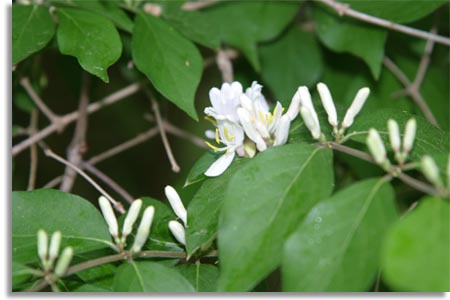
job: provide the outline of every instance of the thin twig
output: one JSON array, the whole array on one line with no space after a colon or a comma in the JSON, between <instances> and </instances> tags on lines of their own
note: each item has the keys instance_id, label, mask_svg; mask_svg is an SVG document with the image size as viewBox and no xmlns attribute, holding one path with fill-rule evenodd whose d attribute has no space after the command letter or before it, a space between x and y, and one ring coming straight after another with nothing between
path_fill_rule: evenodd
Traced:
<instances>
[{"instance_id":1,"label":"thin twig","mask_svg":"<svg viewBox=\"0 0 450 300\"><path fill-rule=\"evenodd\" d=\"M30 149L30 173L29 177L27 190L33 190L35 187L37 171L38 163L38 152L37 147L36 145L32 145ZM38 110L34 109L31 114L31 119L29 131L34 133L37 129L38 125L38 118L39 114Z\"/></svg>"},{"instance_id":2,"label":"thin twig","mask_svg":"<svg viewBox=\"0 0 450 300\"><path fill-rule=\"evenodd\" d=\"M96 112L101 109L117 102L124 99L138 91L141 85L140 83L135 83L113 93L99 101L90 104L87 108L87 113L90 114ZM54 122L27 139L15 145L12 149L12 157L18 154L29 147L33 144L45 138L51 134L58 130L59 127ZM78 111L76 111L60 117L61 124L65 126L73 122L78 119Z\"/></svg>"},{"instance_id":3,"label":"thin twig","mask_svg":"<svg viewBox=\"0 0 450 300\"><path fill-rule=\"evenodd\" d=\"M184 139L199 147L203 149L208 149L208 146L206 145L204 140L194 135L189 132L182 129L172 124L165 120L164 119L163 124L163 125L166 131L171 134Z\"/></svg>"},{"instance_id":4,"label":"thin twig","mask_svg":"<svg viewBox=\"0 0 450 300\"><path fill-rule=\"evenodd\" d=\"M82 159L82 155L86 147L86 135L88 123L87 112L87 108L89 104L89 82L90 82L88 73L84 72L83 75L78 112L78 117L74 133L73 138L68 148L67 153L67 159L71 164L75 166L79 166ZM66 166L60 189L65 192L70 192L74 184L76 177L77 173L73 168Z\"/></svg>"},{"instance_id":5,"label":"thin twig","mask_svg":"<svg viewBox=\"0 0 450 300\"><path fill-rule=\"evenodd\" d=\"M102 188L88 175L86 173L76 166L72 164L60 156L54 153L51 149L47 147L43 147L43 148L45 155L54 159L61 163L74 169L79 174L85 178L93 187L103 195L112 203L114 208L119 212L123 214L125 211L121 203L117 201L112 197Z\"/></svg>"},{"instance_id":6,"label":"thin twig","mask_svg":"<svg viewBox=\"0 0 450 300\"><path fill-rule=\"evenodd\" d=\"M88 163L84 162L81 162L81 167L89 172L105 183L107 185L116 192L124 199L129 203L131 203L134 201L134 197L133 197L122 187L115 181L104 173L92 165Z\"/></svg>"},{"instance_id":7,"label":"thin twig","mask_svg":"<svg viewBox=\"0 0 450 300\"><path fill-rule=\"evenodd\" d=\"M199 10L206 7L210 6L219 2L218 0L198 0L200 1L196 1L188 2L184 3L181 7L182 10L192 11L193 10Z\"/></svg>"},{"instance_id":8,"label":"thin twig","mask_svg":"<svg viewBox=\"0 0 450 300\"><path fill-rule=\"evenodd\" d=\"M427 40L425 47L424 52L421 58L416 76L412 84L414 86L419 90L421 86L427 70L430 62L430 57L434 47L434 41L432 40ZM437 33L437 27L433 26L430 31L432 33Z\"/></svg>"},{"instance_id":9,"label":"thin twig","mask_svg":"<svg viewBox=\"0 0 450 300\"><path fill-rule=\"evenodd\" d=\"M337 2L334 0L316 0L332 8L341 16L348 16L361 21L372 24L382 27L397 31L405 34L417 37L422 39L429 40L448 46L450 46L450 39L446 37L413 28L399 24L383 19L376 17L354 10L347 4Z\"/></svg>"},{"instance_id":10,"label":"thin twig","mask_svg":"<svg viewBox=\"0 0 450 300\"><path fill-rule=\"evenodd\" d=\"M230 84L233 80L233 66L227 52L222 49L221 49L217 52L216 61L217 65L222 75L222 80L225 82L229 82Z\"/></svg>"},{"instance_id":11,"label":"thin twig","mask_svg":"<svg viewBox=\"0 0 450 300\"><path fill-rule=\"evenodd\" d=\"M383 64L393 73L406 88L406 92L413 100L417 104L424 115L429 122L435 126L439 128L439 126L433 114L416 86L412 84L403 72L392 60L385 56L383 60Z\"/></svg>"}]
</instances>

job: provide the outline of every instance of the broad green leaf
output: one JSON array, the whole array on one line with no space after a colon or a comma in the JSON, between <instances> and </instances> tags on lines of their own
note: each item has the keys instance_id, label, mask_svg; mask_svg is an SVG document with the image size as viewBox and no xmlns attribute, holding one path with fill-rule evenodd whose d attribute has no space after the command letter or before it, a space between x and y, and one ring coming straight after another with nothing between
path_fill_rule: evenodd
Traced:
<instances>
[{"instance_id":1,"label":"broad green leaf","mask_svg":"<svg viewBox=\"0 0 450 300\"><path fill-rule=\"evenodd\" d=\"M430 14L440 6L447 2L446 0L429 0L425 1L407 0L400 1L384 0L371 1L369 0L360 1L348 0L340 0L340 2L348 3L352 9L369 14L370 15L400 23L408 23L422 18Z\"/></svg>"},{"instance_id":2,"label":"broad green leaf","mask_svg":"<svg viewBox=\"0 0 450 300\"><path fill-rule=\"evenodd\" d=\"M114 291L117 292L180 292L193 292L195 291L192 285L178 272L175 269L167 267L157 263L145 261L146 262L137 262L125 263L119 267L114 280Z\"/></svg>"},{"instance_id":3,"label":"broad green leaf","mask_svg":"<svg viewBox=\"0 0 450 300\"><path fill-rule=\"evenodd\" d=\"M72 291L75 292L80 292L97 293L110 293L113 291L102 286L99 286L95 284L84 284L74 290Z\"/></svg>"},{"instance_id":4,"label":"broad green leaf","mask_svg":"<svg viewBox=\"0 0 450 300\"><path fill-rule=\"evenodd\" d=\"M26 281L30 279L33 275L32 269L20 263L13 261L12 262L11 266L12 268L12 288L13 290L17 288L18 286L19 285Z\"/></svg>"},{"instance_id":5,"label":"broad green leaf","mask_svg":"<svg viewBox=\"0 0 450 300\"><path fill-rule=\"evenodd\" d=\"M446 292L450 290L450 217L449 219L450 209L448 201L432 197L424 197L418 207L396 223L389 232L383 247L382 266L382 276L389 286L398 291L419 292Z\"/></svg>"},{"instance_id":6,"label":"broad green leaf","mask_svg":"<svg viewBox=\"0 0 450 300\"><path fill-rule=\"evenodd\" d=\"M111 244L111 238L106 224L100 212L88 201L78 196L56 190L52 190L43 189L29 192L12 192L12 254L13 258L16 262L25 263L38 262L36 242L38 229L43 229L50 235L54 232L59 230L62 234L61 248L69 245L73 247L75 254L107 247Z\"/></svg>"},{"instance_id":7,"label":"broad green leaf","mask_svg":"<svg viewBox=\"0 0 450 300\"><path fill-rule=\"evenodd\" d=\"M201 78L203 67L203 63L201 55L195 45L185 38L164 21L150 15L142 14L138 14L135 23L132 40L132 54L136 67L148 77L158 91L194 119L198 119L194 104L194 99L196 90Z\"/></svg>"},{"instance_id":8,"label":"broad green leaf","mask_svg":"<svg viewBox=\"0 0 450 300\"><path fill-rule=\"evenodd\" d=\"M314 14L314 18L316 22L317 33L322 43L330 49L339 53L350 53L362 59L369 67L374 78L378 79L380 74L384 55L384 48L386 37L386 32L384 29L348 18L339 17L336 13L319 7L315 7Z\"/></svg>"},{"instance_id":9,"label":"broad green leaf","mask_svg":"<svg viewBox=\"0 0 450 300\"><path fill-rule=\"evenodd\" d=\"M37 5L19 5L15 4L12 8L12 64L15 65L32 54L44 48L52 38L55 32L55 25L49 12L48 9Z\"/></svg>"},{"instance_id":10,"label":"broad green leaf","mask_svg":"<svg viewBox=\"0 0 450 300\"><path fill-rule=\"evenodd\" d=\"M386 145L389 145L387 122L390 118L396 120L399 125L402 137L407 120L414 117L416 119L417 125L416 137L411 155L413 159L418 159L423 155L429 153L448 153L449 149L449 133L436 128L423 118L419 116L415 116L405 112L392 109L385 109L372 112L369 112L355 119L355 123L349 128L348 137L357 142L365 143L368 131L370 128L374 128L378 130Z\"/></svg>"},{"instance_id":11,"label":"broad green leaf","mask_svg":"<svg viewBox=\"0 0 450 300\"><path fill-rule=\"evenodd\" d=\"M186 246L189 257L200 248L206 250L212 243L217 235L219 214L223 203L228 183L233 175L249 161L248 159L236 159L228 169L220 176L213 178L208 178L197 191L187 208L188 214L188 227L186 233Z\"/></svg>"},{"instance_id":12,"label":"broad green leaf","mask_svg":"<svg viewBox=\"0 0 450 300\"><path fill-rule=\"evenodd\" d=\"M199 264L185 264L177 266L176 269L179 272L191 283L194 288L196 292L215 292L216 290L217 280L219 276L219 270L216 266L209 264Z\"/></svg>"},{"instance_id":13,"label":"broad green leaf","mask_svg":"<svg viewBox=\"0 0 450 300\"><path fill-rule=\"evenodd\" d=\"M204 174L206 171L214 161L218 159L220 156L211 151L208 151L200 157L195 163L194 165L189 172L184 187L186 187L195 183L197 183L207 178Z\"/></svg>"},{"instance_id":14,"label":"broad green leaf","mask_svg":"<svg viewBox=\"0 0 450 300\"><path fill-rule=\"evenodd\" d=\"M261 72L262 77L274 93L276 97L284 106L288 106L299 85L305 85L310 86L317 82L322 72L322 65L321 50L315 38L311 33L305 32L296 27L292 27L289 31L273 42L264 45L260 47L260 53L262 69Z\"/></svg>"},{"instance_id":15,"label":"broad green leaf","mask_svg":"<svg viewBox=\"0 0 450 300\"><path fill-rule=\"evenodd\" d=\"M232 177L225 193L225 197L219 220L218 240L221 271L218 286L218 291L249 291L261 280L279 265L284 242L295 229L303 218L318 201L329 196L333 188L332 155L331 150L303 144L293 144L271 148L253 158Z\"/></svg>"},{"instance_id":16,"label":"broad green leaf","mask_svg":"<svg viewBox=\"0 0 450 300\"><path fill-rule=\"evenodd\" d=\"M359 292L368 291L379 269L378 263L381 249L381 243L386 231L396 218L396 212L393 189L382 179L370 179L358 182L338 192L331 197L317 204L285 244L282 267L283 281L283 287L284 291L319 292Z\"/></svg>"},{"instance_id":17,"label":"broad green leaf","mask_svg":"<svg viewBox=\"0 0 450 300\"><path fill-rule=\"evenodd\" d=\"M107 68L116 62L122 54L122 44L118 33L112 22L98 14L78 9L70 8L59 8L57 11L59 23L57 34L58 45L61 53L67 55L75 56L82 68L88 72L100 78L105 82L109 82Z\"/></svg>"},{"instance_id":18,"label":"broad green leaf","mask_svg":"<svg viewBox=\"0 0 450 300\"><path fill-rule=\"evenodd\" d=\"M249 1L245 2L235 1L230 1L225 3L220 3L209 8L203 11L213 27L214 25L220 32L221 41L232 46L237 48L243 52L254 68L258 71L260 70L260 65L256 46L257 42L267 41L272 39L279 35L283 30L292 20L298 10L299 2L271 1Z\"/></svg>"}]
</instances>

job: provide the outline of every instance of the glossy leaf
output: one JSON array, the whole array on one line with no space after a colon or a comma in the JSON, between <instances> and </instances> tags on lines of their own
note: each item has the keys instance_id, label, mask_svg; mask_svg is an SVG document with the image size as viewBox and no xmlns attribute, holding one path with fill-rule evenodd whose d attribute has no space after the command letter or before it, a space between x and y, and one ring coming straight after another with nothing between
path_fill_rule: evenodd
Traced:
<instances>
[{"instance_id":1,"label":"glossy leaf","mask_svg":"<svg viewBox=\"0 0 450 300\"><path fill-rule=\"evenodd\" d=\"M48 9L38 5L19 5L15 4L12 8L12 64L15 65L29 56L45 47L53 37L55 32L55 25Z\"/></svg>"},{"instance_id":2,"label":"glossy leaf","mask_svg":"<svg viewBox=\"0 0 450 300\"><path fill-rule=\"evenodd\" d=\"M216 290L217 281L219 274L219 270L216 266L208 264L199 264L185 264L177 266L176 269L179 272L191 283L194 288L196 292L215 292Z\"/></svg>"},{"instance_id":3,"label":"glossy leaf","mask_svg":"<svg viewBox=\"0 0 450 300\"><path fill-rule=\"evenodd\" d=\"M36 243L38 229L44 229L49 235L58 230L62 232L62 237L61 248L69 245L73 247L75 254L108 247L111 241L107 226L100 212L89 202L83 198L56 190L37 190L29 192L12 192L12 254L14 261L24 263L38 262L37 248Z\"/></svg>"},{"instance_id":4,"label":"glossy leaf","mask_svg":"<svg viewBox=\"0 0 450 300\"><path fill-rule=\"evenodd\" d=\"M235 159L231 166L221 175L215 178L208 178L197 191L187 208L188 214L188 227L186 232L187 250L189 256L199 249L204 249L209 247L217 236L218 222L219 215L224 199L226 190L229 182L232 176L250 160L246 159Z\"/></svg>"},{"instance_id":5,"label":"glossy leaf","mask_svg":"<svg viewBox=\"0 0 450 300\"><path fill-rule=\"evenodd\" d=\"M315 7L314 14L314 18L316 22L317 34L322 43L332 50L341 53L350 53L362 59L369 67L374 78L378 79L380 74L384 55L384 48L386 37L386 31L376 26L346 18L339 17L336 13L326 10L321 7Z\"/></svg>"},{"instance_id":6,"label":"glossy leaf","mask_svg":"<svg viewBox=\"0 0 450 300\"><path fill-rule=\"evenodd\" d=\"M12 272L11 274L12 278L12 282L11 282L13 290L17 288L19 285L28 280L33 276L32 269L20 263L18 263L14 261L12 261L11 268L12 268Z\"/></svg>"},{"instance_id":7,"label":"glossy leaf","mask_svg":"<svg viewBox=\"0 0 450 300\"><path fill-rule=\"evenodd\" d=\"M305 32L295 26L278 39L270 43L260 47L260 52L262 69L261 74L264 80L274 93L277 100L287 107L298 87L301 85L311 86L317 82L322 72L322 63L321 50L315 38L311 33Z\"/></svg>"},{"instance_id":8,"label":"glossy leaf","mask_svg":"<svg viewBox=\"0 0 450 300\"><path fill-rule=\"evenodd\" d=\"M282 266L283 282L284 291L313 292L357 292L368 291L377 274L379 267L378 263L381 249L381 243L388 228L396 220L396 212L393 189L382 179L370 179L353 184L316 205L289 239L285 246Z\"/></svg>"},{"instance_id":9,"label":"glossy leaf","mask_svg":"<svg viewBox=\"0 0 450 300\"><path fill-rule=\"evenodd\" d=\"M202 58L197 48L190 41L185 38L164 21L152 16L143 14L137 15L133 32L132 43L132 56L137 68L146 75L160 93L176 105L194 119L198 118L195 110L194 99L196 90L201 78L203 67Z\"/></svg>"},{"instance_id":10,"label":"glossy leaf","mask_svg":"<svg viewBox=\"0 0 450 300\"><path fill-rule=\"evenodd\" d=\"M221 156L216 153L211 152L213 151L208 151L200 157L194 164L189 173L185 182L184 187L186 187L192 184L200 182L205 179L207 178L204 174L209 167L210 167L212 163L220 157Z\"/></svg>"},{"instance_id":11,"label":"glossy leaf","mask_svg":"<svg viewBox=\"0 0 450 300\"><path fill-rule=\"evenodd\" d=\"M225 193L225 198L219 221L218 243L221 266L221 273L218 286L218 291L249 291L262 279L277 267L281 261L281 254L284 242L295 229L301 220L318 201L329 196L333 188L332 158L330 150L303 144L292 144L269 149L259 154L237 172L232 178Z\"/></svg>"},{"instance_id":12,"label":"glossy leaf","mask_svg":"<svg viewBox=\"0 0 450 300\"><path fill-rule=\"evenodd\" d=\"M413 292L446 292L450 290L450 226L450 207L447 200L425 196L421 201L418 207L396 223L389 233L384 244L382 273L382 277L394 290Z\"/></svg>"},{"instance_id":13,"label":"glossy leaf","mask_svg":"<svg viewBox=\"0 0 450 300\"><path fill-rule=\"evenodd\" d=\"M57 35L57 39L59 48L62 54L70 55L76 57L82 68L88 72L100 78L105 82L109 82L107 68L116 62L122 54L122 44L118 33L112 22L106 18L94 13L78 9L71 8L57 9L59 24Z\"/></svg>"},{"instance_id":14,"label":"glossy leaf","mask_svg":"<svg viewBox=\"0 0 450 300\"><path fill-rule=\"evenodd\" d=\"M157 263L145 261L146 262L137 262L125 263L119 267L114 280L114 291L118 292L194 292L195 291L192 285L178 272L175 269L167 267Z\"/></svg>"}]
</instances>

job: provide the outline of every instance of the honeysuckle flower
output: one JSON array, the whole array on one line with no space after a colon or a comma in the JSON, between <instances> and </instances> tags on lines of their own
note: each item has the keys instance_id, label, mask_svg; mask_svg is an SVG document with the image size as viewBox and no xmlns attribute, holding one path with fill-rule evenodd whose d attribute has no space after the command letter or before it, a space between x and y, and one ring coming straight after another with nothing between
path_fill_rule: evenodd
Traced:
<instances>
[{"instance_id":1,"label":"honeysuckle flower","mask_svg":"<svg viewBox=\"0 0 450 300\"><path fill-rule=\"evenodd\" d=\"M107 222L109 229L110 234L115 238L118 238L118 224L111 205L109 201L104 196L100 196L99 199L99 205L105 220Z\"/></svg>"},{"instance_id":2,"label":"honeysuckle flower","mask_svg":"<svg viewBox=\"0 0 450 300\"><path fill-rule=\"evenodd\" d=\"M238 82L234 82L230 84L228 83L223 83L220 90L214 87L210 90L209 95L212 106L205 108L204 113L207 115L212 117L218 121L221 120L228 120L237 123L238 121L237 112L237 108L240 104L240 96L242 95L243 91L242 85Z\"/></svg>"},{"instance_id":3,"label":"honeysuckle flower","mask_svg":"<svg viewBox=\"0 0 450 300\"><path fill-rule=\"evenodd\" d=\"M44 230L40 229L37 233L37 237L38 255L43 263L44 262L47 260L48 248L48 236L46 232Z\"/></svg>"},{"instance_id":4,"label":"honeysuckle flower","mask_svg":"<svg viewBox=\"0 0 450 300\"><path fill-rule=\"evenodd\" d=\"M134 242L132 246L132 252L136 253L140 252L143 246L147 240L150 233L151 225L152 223L155 210L153 206L148 206L145 210L142 217L140 224L138 228Z\"/></svg>"},{"instance_id":5,"label":"honeysuckle flower","mask_svg":"<svg viewBox=\"0 0 450 300\"><path fill-rule=\"evenodd\" d=\"M73 256L73 248L69 246L64 249L56 265L54 272L56 276L61 277L65 274L69 266Z\"/></svg>"},{"instance_id":6,"label":"honeysuckle flower","mask_svg":"<svg viewBox=\"0 0 450 300\"><path fill-rule=\"evenodd\" d=\"M57 231L52 234L50 243L49 252L49 259L50 265L53 265L54 260L57 258L59 251L61 239L62 236L60 231Z\"/></svg>"},{"instance_id":7,"label":"honeysuckle flower","mask_svg":"<svg viewBox=\"0 0 450 300\"><path fill-rule=\"evenodd\" d=\"M338 121L336 109L330 92L327 86L323 83L318 83L317 85L317 89L319 93L321 101L326 112L328 116L328 121L335 129L338 125Z\"/></svg>"},{"instance_id":8,"label":"honeysuckle flower","mask_svg":"<svg viewBox=\"0 0 450 300\"><path fill-rule=\"evenodd\" d=\"M187 212L183 204L179 195L176 191L172 186L169 185L165 187L165 194L172 208L175 213L183 222L186 227L187 225Z\"/></svg>"},{"instance_id":9,"label":"honeysuckle flower","mask_svg":"<svg viewBox=\"0 0 450 300\"><path fill-rule=\"evenodd\" d=\"M427 179L429 181L434 185L437 187L442 187L443 185L439 172L439 169L434 160L431 156L427 155L424 155L421 160L421 169L424 175Z\"/></svg>"},{"instance_id":10,"label":"honeysuckle flower","mask_svg":"<svg viewBox=\"0 0 450 300\"><path fill-rule=\"evenodd\" d=\"M290 125L291 121L290 116L286 114L281 117L275 133L275 139L273 145L275 146L284 145L287 141L289 133Z\"/></svg>"},{"instance_id":11,"label":"honeysuckle flower","mask_svg":"<svg viewBox=\"0 0 450 300\"><path fill-rule=\"evenodd\" d=\"M305 86L300 86L297 91L300 101L300 106L302 107L306 107L309 111L316 124L320 124L319 123L318 117L313 105L311 96L309 91L307 87Z\"/></svg>"},{"instance_id":12,"label":"honeysuckle flower","mask_svg":"<svg viewBox=\"0 0 450 300\"><path fill-rule=\"evenodd\" d=\"M300 108L300 113L305 124L311 133L312 137L315 139L319 139L321 136L320 124L315 119L313 114L307 106L303 106L301 107Z\"/></svg>"},{"instance_id":13,"label":"honeysuckle flower","mask_svg":"<svg viewBox=\"0 0 450 300\"><path fill-rule=\"evenodd\" d=\"M389 165L389 162L387 158L386 149L385 150L384 144L377 130L372 128L369 131L366 142L369 150L371 153L376 163L382 166L386 169Z\"/></svg>"},{"instance_id":14,"label":"honeysuckle flower","mask_svg":"<svg viewBox=\"0 0 450 300\"><path fill-rule=\"evenodd\" d=\"M403 152L408 154L411 150L413 146L415 138L417 125L415 120L416 119L412 118L407 121L405 128L403 140Z\"/></svg>"},{"instance_id":15,"label":"honeysuckle flower","mask_svg":"<svg viewBox=\"0 0 450 300\"><path fill-rule=\"evenodd\" d=\"M186 245L185 236L185 229L182 224L176 221L173 220L168 223L168 226L171 232L177 241L184 245Z\"/></svg>"},{"instance_id":16,"label":"honeysuckle flower","mask_svg":"<svg viewBox=\"0 0 450 300\"><path fill-rule=\"evenodd\" d=\"M355 116L360 112L363 106L369 95L370 91L370 89L366 87L359 89L352 103L348 109L344 117L341 127L343 129L350 127L353 124Z\"/></svg>"},{"instance_id":17,"label":"honeysuckle flower","mask_svg":"<svg viewBox=\"0 0 450 300\"><path fill-rule=\"evenodd\" d=\"M396 152L396 153L400 151L401 144L399 127L396 121L392 119L389 119L387 124L388 124L389 139L390 139L391 146L394 152Z\"/></svg>"},{"instance_id":18,"label":"honeysuckle flower","mask_svg":"<svg viewBox=\"0 0 450 300\"><path fill-rule=\"evenodd\" d=\"M225 147L220 147L214 146L208 142L206 143L216 152L226 152L210 166L205 173L206 176L213 177L221 175L229 166L233 160L235 156L235 152L238 151L243 155L244 150L243 146L244 138L244 132L241 126L237 123L225 119L221 120L218 120L217 125L218 127L216 133L216 142L225 144Z\"/></svg>"},{"instance_id":19,"label":"honeysuckle flower","mask_svg":"<svg viewBox=\"0 0 450 300\"><path fill-rule=\"evenodd\" d=\"M122 233L122 238L124 238L130 234L132 230L133 226L137 219L142 205L142 200L140 199L136 199L138 200L133 201L129 209L126 217L123 224Z\"/></svg>"}]
</instances>

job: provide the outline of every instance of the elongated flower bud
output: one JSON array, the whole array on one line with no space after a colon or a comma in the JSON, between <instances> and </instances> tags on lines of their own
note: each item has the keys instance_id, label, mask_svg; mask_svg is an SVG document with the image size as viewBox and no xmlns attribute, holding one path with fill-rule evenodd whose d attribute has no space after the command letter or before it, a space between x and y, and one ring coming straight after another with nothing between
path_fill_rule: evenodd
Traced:
<instances>
[{"instance_id":1,"label":"elongated flower bud","mask_svg":"<svg viewBox=\"0 0 450 300\"><path fill-rule=\"evenodd\" d=\"M122 234L122 238L127 236L131 233L133 226L137 219L142 205L142 201L143 200L140 199L133 201L129 209L126 217L123 224Z\"/></svg>"},{"instance_id":2,"label":"elongated flower bud","mask_svg":"<svg viewBox=\"0 0 450 300\"><path fill-rule=\"evenodd\" d=\"M385 147L383 142L377 130L371 128L369 131L367 139L367 144L368 148L372 155L376 163L381 165L385 164L386 160L387 160Z\"/></svg>"},{"instance_id":3,"label":"elongated flower bud","mask_svg":"<svg viewBox=\"0 0 450 300\"><path fill-rule=\"evenodd\" d=\"M240 108L238 108L237 111L238 116L242 126L245 132L249 139L251 139L256 145L258 150L262 152L263 151L267 149L267 146L263 139L252 123L250 119L250 116L246 109Z\"/></svg>"},{"instance_id":4,"label":"elongated flower bud","mask_svg":"<svg viewBox=\"0 0 450 300\"><path fill-rule=\"evenodd\" d=\"M413 146L415 138L417 125L415 120L416 119L412 118L408 120L406 124L405 129L403 140L403 151L408 154L411 150Z\"/></svg>"},{"instance_id":5,"label":"elongated flower bud","mask_svg":"<svg viewBox=\"0 0 450 300\"><path fill-rule=\"evenodd\" d=\"M179 222L175 221L170 221L168 225L171 232L177 241L184 245L186 245L185 238L185 230L183 226Z\"/></svg>"},{"instance_id":6,"label":"elongated flower bud","mask_svg":"<svg viewBox=\"0 0 450 300\"><path fill-rule=\"evenodd\" d=\"M52 264L58 255L62 236L60 231L57 231L52 234L50 244L49 252L49 256L50 264Z\"/></svg>"},{"instance_id":7,"label":"elongated flower bud","mask_svg":"<svg viewBox=\"0 0 450 300\"><path fill-rule=\"evenodd\" d=\"M110 203L104 196L100 196L99 200L99 204L104 218L108 225L110 234L117 239L118 235L118 225L117 220L114 214L112 207Z\"/></svg>"},{"instance_id":8,"label":"elongated flower bud","mask_svg":"<svg viewBox=\"0 0 450 300\"><path fill-rule=\"evenodd\" d=\"M73 256L73 248L69 246L64 249L56 265L55 270L54 272L56 276L61 277L65 274L69 266Z\"/></svg>"},{"instance_id":9,"label":"elongated flower bud","mask_svg":"<svg viewBox=\"0 0 450 300\"><path fill-rule=\"evenodd\" d=\"M389 135L391 146L394 152L399 152L401 144L399 127L396 121L392 119L389 119L388 122L388 127Z\"/></svg>"},{"instance_id":10,"label":"elongated flower bud","mask_svg":"<svg viewBox=\"0 0 450 300\"><path fill-rule=\"evenodd\" d=\"M335 106L330 92L327 86L323 83L318 83L317 85L317 89L319 93L322 103L326 112L328 116L328 121L333 127L337 127L338 123L337 114Z\"/></svg>"},{"instance_id":11,"label":"elongated flower bud","mask_svg":"<svg viewBox=\"0 0 450 300\"><path fill-rule=\"evenodd\" d=\"M291 121L295 119L297 116L299 112L300 102L300 96L298 92L296 92L293 97L289 106L288 110L285 115L287 115L290 119Z\"/></svg>"},{"instance_id":12,"label":"elongated flower bud","mask_svg":"<svg viewBox=\"0 0 450 300\"><path fill-rule=\"evenodd\" d=\"M299 87L297 92L298 92L300 99L300 106L306 107L310 111L312 116L317 124L319 124L318 117L313 105L311 96L309 91L307 87L306 86L302 86L300 87Z\"/></svg>"},{"instance_id":13,"label":"elongated flower bud","mask_svg":"<svg viewBox=\"0 0 450 300\"><path fill-rule=\"evenodd\" d=\"M421 160L421 169L424 175L427 179L429 181L434 185L438 187L440 187L443 185L440 176L438 167L432 157L428 155L424 155Z\"/></svg>"},{"instance_id":14,"label":"elongated flower bud","mask_svg":"<svg viewBox=\"0 0 450 300\"><path fill-rule=\"evenodd\" d=\"M281 118L278 124L278 126L275 133L275 137L274 146L284 145L287 141L288 139L289 131L291 120L289 116L285 114Z\"/></svg>"},{"instance_id":15,"label":"elongated flower bud","mask_svg":"<svg viewBox=\"0 0 450 300\"><path fill-rule=\"evenodd\" d=\"M38 254L42 262L45 262L47 258L48 250L48 236L46 232L44 230L40 229L37 233L37 238Z\"/></svg>"},{"instance_id":16,"label":"elongated flower bud","mask_svg":"<svg viewBox=\"0 0 450 300\"><path fill-rule=\"evenodd\" d=\"M365 87L366 88L361 88L357 93L351 105L348 109L344 117L344 119L342 123L342 128L347 128L351 126L353 124L355 116L360 112L368 96L369 96L370 90L369 88Z\"/></svg>"},{"instance_id":17,"label":"elongated flower bud","mask_svg":"<svg viewBox=\"0 0 450 300\"><path fill-rule=\"evenodd\" d=\"M169 185L165 187L165 194L173 210L178 217L182 220L186 227L187 225L187 212L178 194L174 188Z\"/></svg>"},{"instance_id":18,"label":"elongated flower bud","mask_svg":"<svg viewBox=\"0 0 450 300\"><path fill-rule=\"evenodd\" d=\"M306 126L310 131L314 139L319 139L321 135L320 126L315 120L311 112L306 106L302 106L300 109L300 113L303 119Z\"/></svg>"},{"instance_id":19,"label":"elongated flower bud","mask_svg":"<svg viewBox=\"0 0 450 300\"><path fill-rule=\"evenodd\" d=\"M147 240L150 233L151 225L153 220L154 212L155 210L153 206L150 206L145 209L141 222L137 231L136 237L133 244L132 249L134 253L140 252L143 246Z\"/></svg>"}]
</instances>

